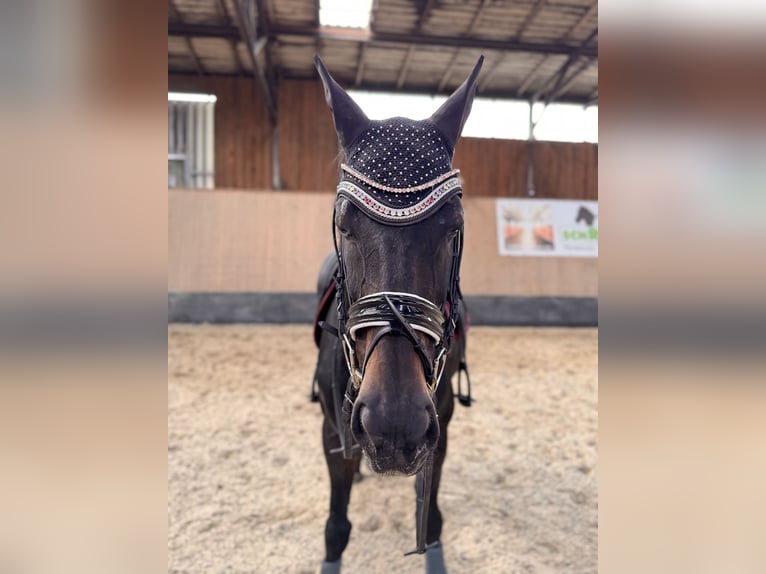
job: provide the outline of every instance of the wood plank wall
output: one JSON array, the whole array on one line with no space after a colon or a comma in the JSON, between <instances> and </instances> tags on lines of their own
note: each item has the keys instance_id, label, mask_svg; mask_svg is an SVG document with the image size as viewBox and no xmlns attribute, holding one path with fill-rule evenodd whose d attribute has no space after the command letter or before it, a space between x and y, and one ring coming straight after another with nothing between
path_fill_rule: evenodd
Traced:
<instances>
[{"instance_id":1,"label":"wood plank wall","mask_svg":"<svg viewBox=\"0 0 766 574\"><path fill-rule=\"evenodd\" d=\"M463 138L458 143L453 164L460 169L464 184L464 193L471 195L503 197L527 197L527 165L530 147L534 146L535 198L574 199L598 199L597 168L598 144L536 141L532 143L527 141L471 138Z\"/></svg>"},{"instance_id":2,"label":"wood plank wall","mask_svg":"<svg viewBox=\"0 0 766 574\"><path fill-rule=\"evenodd\" d=\"M279 92L279 137L280 171L284 189L304 191L329 191L334 190L338 180L338 145L331 113L325 102L322 85L319 81L293 80L284 82Z\"/></svg>"},{"instance_id":3,"label":"wood plank wall","mask_svg":"<svg viewBox=\"0 0 766 574\"><path fill-rule=\"evenodd\" d=\"M250 77L188 76L170 75L169 90L200 90L218 95L216 107L216 188L271 190L272 148L272 130L256 80ZM278 101L279 113L279 156L284 189L299 191L333 191L337 179L337 146L330 113L324 101L323 91L319 81L299 80L285 80L280 85ZM466 196L527 197L527 164L529 141L465 138L458 143L454 164L461 169ZM597 160L598 148L597 144L546 142L534 142L536 198L597 199Z\"/></svg>"},{"instance_id":4,"label":"wood plank wall","mask_svg":"<svg viewBox=\"0 0 766 574\"><path fill-rule=\"evenodd\" d=\"M170 190L169 195L168 264L168 291L176 292L314 292L321 263L332 248L330 228L334 192L260 192L220 189L216 190ZM463 293L471 295L556 296L598 296L597 258L564 257L516 257L500 256L497 247L494 198L477 196L464 199L466 239L461 278Z\"/></svg>"}]
</instances>

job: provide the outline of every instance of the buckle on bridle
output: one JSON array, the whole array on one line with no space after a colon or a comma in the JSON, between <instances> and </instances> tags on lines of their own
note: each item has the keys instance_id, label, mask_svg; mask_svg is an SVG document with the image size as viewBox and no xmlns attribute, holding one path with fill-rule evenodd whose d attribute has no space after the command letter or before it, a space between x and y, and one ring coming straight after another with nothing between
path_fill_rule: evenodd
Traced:
<instances>
[{"instance_id":1,"label":"buckle on bridle","mask_svg":"<svg viewBox=\"0 0 766 574\"><path fill-rule=\"evenodd\" d=\"M434 379L430 385L432 394L436 393L446 366L447 356L447 348L443 346L434 361Z\"/></svg>"},{"instance_id":2,"label":"buckle on bridle","mask_svg":"<svg viewBox=\"0 0 766 574\"><path fill-rule=\"evenodd\" d=\"M341 337L342 347L348 370L353 381L354 387L358 390L360 387L362 382L363 374L359 371L357 363L355 350L353 344L348 337L347 333L343 333Z\"/></svg>"}]
</instances>

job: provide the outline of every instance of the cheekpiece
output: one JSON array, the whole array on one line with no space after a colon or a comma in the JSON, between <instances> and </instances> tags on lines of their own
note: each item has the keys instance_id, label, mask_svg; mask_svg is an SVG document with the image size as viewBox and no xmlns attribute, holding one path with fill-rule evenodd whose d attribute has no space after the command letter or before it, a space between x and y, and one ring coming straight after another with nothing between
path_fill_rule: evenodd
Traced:
<instances>
[{"instance_id":1,"label":"cheekpiece","mask_svg":"<svg viewBox=\"0 0 766 574\"><path fill-rule=\"evenodd\" d=\"M417 121L399 117L370 122L370 127L349 147L346 163L341 164L342 176L337 188L338 194L348 198L367 215L378 222L390 225L409 225L427 218L451 197L462 194L462 189L457 170L451 167L452 149L438 129L428 120Z\"/></svg>"}]
</instances>

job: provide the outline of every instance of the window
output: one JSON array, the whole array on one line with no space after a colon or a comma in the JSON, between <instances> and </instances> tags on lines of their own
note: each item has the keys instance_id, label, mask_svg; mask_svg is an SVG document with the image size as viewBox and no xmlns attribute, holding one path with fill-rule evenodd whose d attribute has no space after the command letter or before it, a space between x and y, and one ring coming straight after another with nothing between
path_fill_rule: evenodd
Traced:
<instances>
[{"instance_id":1,"label":"window","mask_svg":"<svg viewBox=\"0 0 766 574\"><path fill-rule=\"evenodd\" d=\"M530 135L530 112L529 101L476 98L462 133L463 137L472 137L527 140ZM549 141L598 142L598 106L584 107L582 105L551 103L543 113L543 103L535 103L533 110L533 119L539 122L534 130L536 139ZM427 118L446 100L446 96L434 96L360 91L351 90L351 96L371 119L382 119L395 115L401 115L415 119Z\"/></svg>"},{"instance_id":2,"label":"window","mask_svg":"<svg viewBox=\"0 0 766 574\"><path fill-rule=\"evenodd\" d=\"M212 95L168 93L168 187L173 188L213 188L215 184L214 162L214 109L216 97Z\"/></svg>"},{"instance_id":3,"label":"window","mask_svg":"<svg viewBox=\"0 0 766 574\"><path fill-rule=\"evenodd\" d=\"M320 26L329 27L345 27L366 29L369 25L372 6L372 0L320 0L319 13Z\"/></svg>"}]
</instances>

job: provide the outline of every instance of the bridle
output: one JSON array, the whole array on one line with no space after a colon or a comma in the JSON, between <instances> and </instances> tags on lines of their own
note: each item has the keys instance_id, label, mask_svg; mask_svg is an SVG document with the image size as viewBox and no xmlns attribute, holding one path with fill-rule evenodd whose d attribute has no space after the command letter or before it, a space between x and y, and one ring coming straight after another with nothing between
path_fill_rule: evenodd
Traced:
<instances>
[{"instance_id":1,"label":"bridle","mask_svg":"<svg viewBox=\"0 0 766 574\"><path fill-rule=\"evenodd\" d=\"M333 243L339 269L335 277L338 320L337 330L325 324L319 324L339 338L349 375L345 390L342 407L336 403L335 407L339 437L344 458L352 459L354 447L350 424L354 404L358 396L368 363L376 346L387 336L402 336L410 342L423 367L430 397L433 401L446 365L447 357L460 314L460 297L459 274L463 248L463 230L462 225L453 238L449 280L446 298L440 305L414 293L385 291L369 294L352 301L348 288L346 268L341 245L337 235L334 209L332 227ZM411 225L431 215L449 197L456 195L461 191L456 169L418 188L432 190L419 204L425 208L402 209L397 213L385 212L372 219L390 225ZM417 548L410 553L423 553L427 550L426 539L433 462L433 455L429 455L417 477ZM377 329L366 349L360 365L357 359L357 332L370 328ZM338 185L338 193L359 197L365 192L351 182L343 180ZM429 356L418 332L434 340L433 359ZM368 185L377 186L374 181L365 181Z\"/></svg>"},{"instance_id":2,"label":"bridle","mask_svg":"<svg viewBox=\"0 0 766 574\"><path fill-rule=\"evenodd\" d=\"M334 210L332 227L334 248L338 261L338 272L336 276L336 293L338 317L338 332L348 370L350 374L344 396L342 425L345 430L349 427L351 412L360 389L367 365L376 347L385 336L403 336L411 343L423 366L425 377L432 400L435 394L445 367L450 344L457 324L460 301L459 272L463 246L463 231L461 226L454 237L448 290L446 298L441 307L414 293L384 291L366 295L352 302L346 284L346 269L341 247L336 231ZM378 328L366 349L361 365L357 362L356 333L365 328ZM423 333L434 340L434 359L429 358L418 332Z\"/></svg>"}]
</instances>

